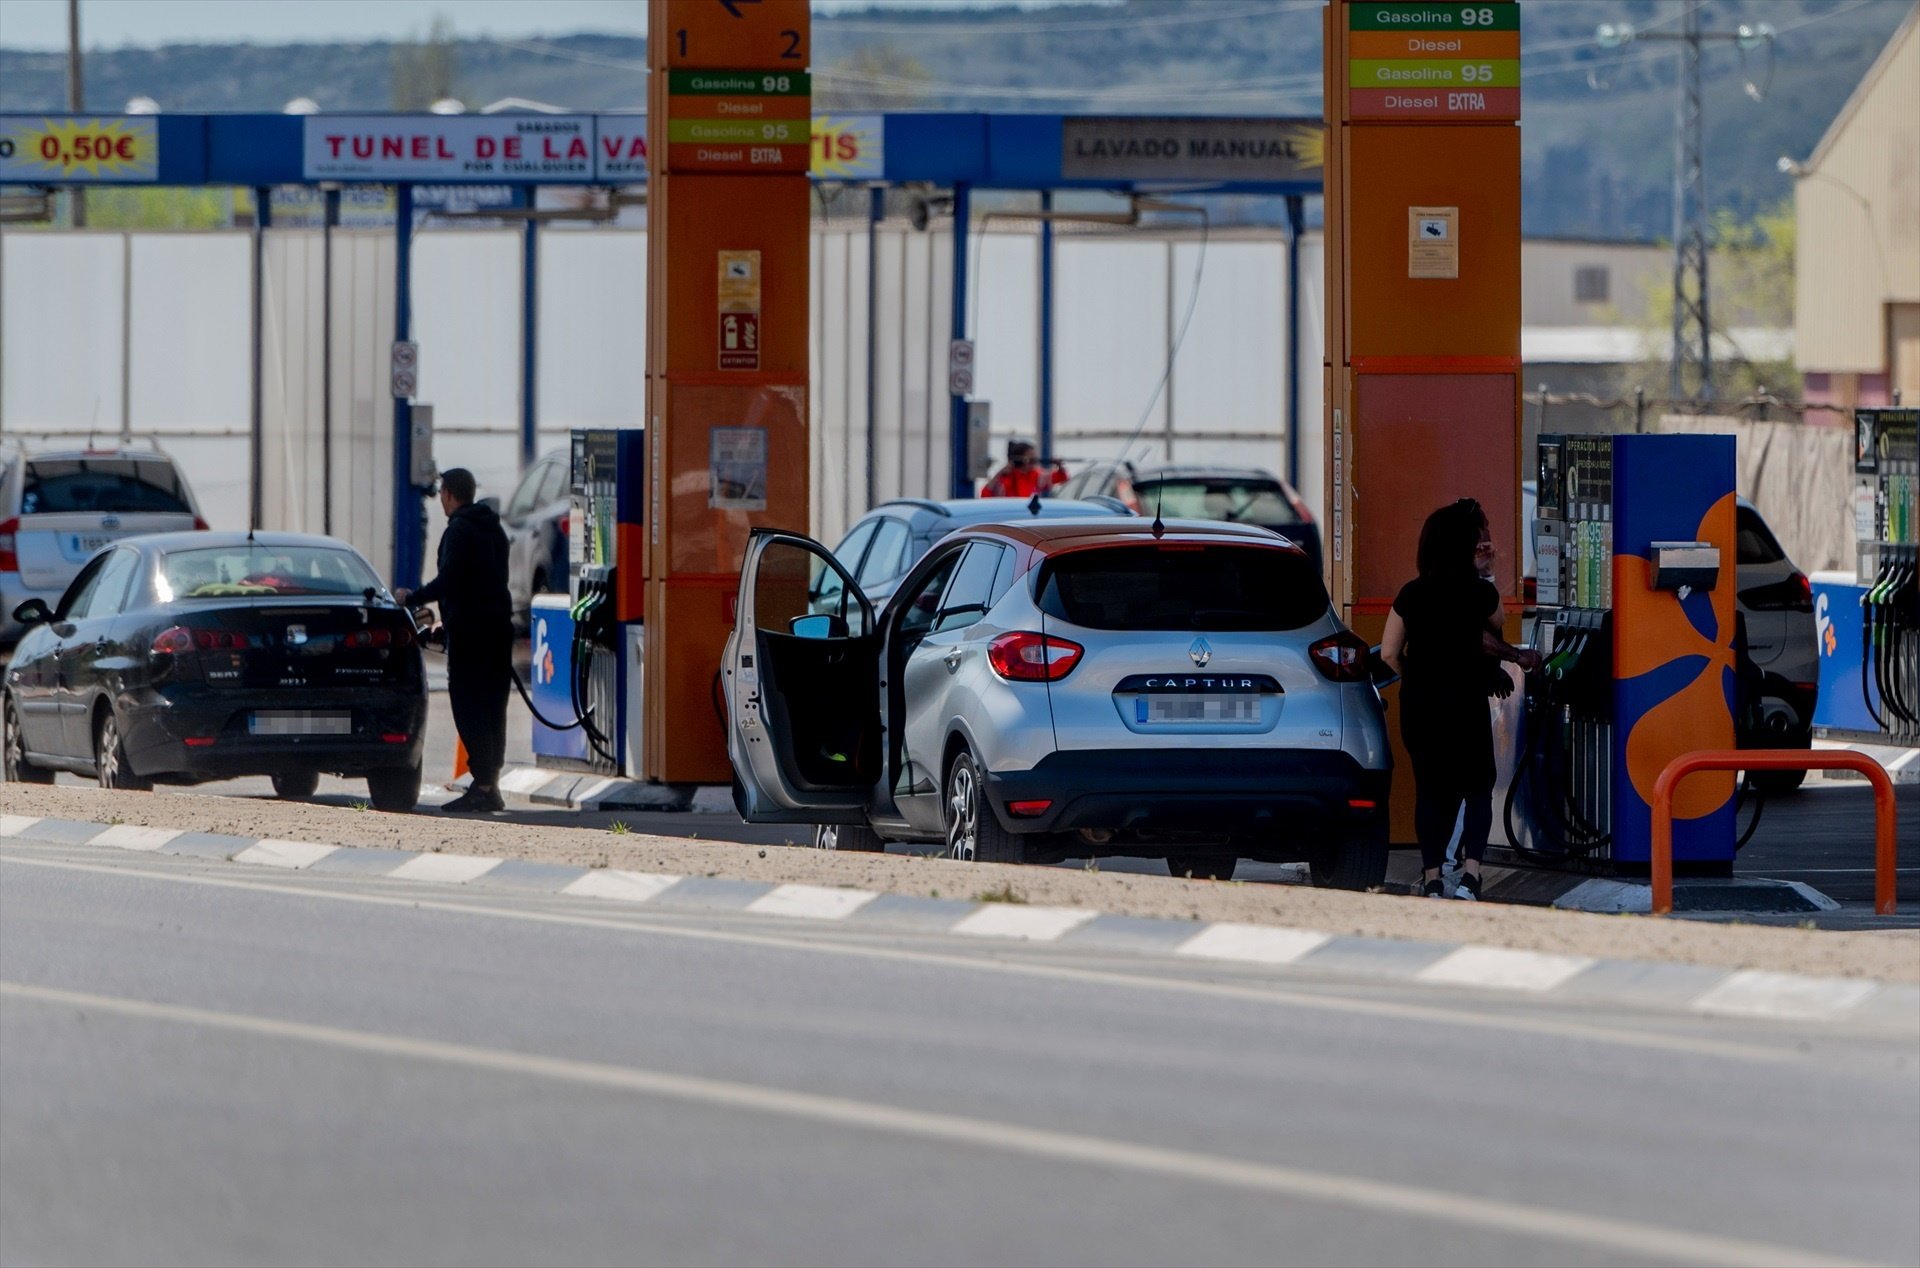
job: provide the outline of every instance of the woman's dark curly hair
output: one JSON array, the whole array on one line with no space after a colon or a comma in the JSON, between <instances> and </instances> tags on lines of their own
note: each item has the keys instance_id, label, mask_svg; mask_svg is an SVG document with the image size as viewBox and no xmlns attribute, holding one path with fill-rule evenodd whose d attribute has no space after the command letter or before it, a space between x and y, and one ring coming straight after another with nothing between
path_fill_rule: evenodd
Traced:
<instances>
[{"instance_id":1,"label":"woman's dark curly hair","mask_svg":"<svg viewBox=\"0 0 1920 1268\"><path fill-rule=\"evenodd\" d=\"M1423 526L1418 543L1417 564L1420 576L1429 579L1453 579L1478 575L1475 560L1476 549L1489 524L1486 514L1476 500L1464 498L1430 513Z\"/></svg>"}]
</instances>

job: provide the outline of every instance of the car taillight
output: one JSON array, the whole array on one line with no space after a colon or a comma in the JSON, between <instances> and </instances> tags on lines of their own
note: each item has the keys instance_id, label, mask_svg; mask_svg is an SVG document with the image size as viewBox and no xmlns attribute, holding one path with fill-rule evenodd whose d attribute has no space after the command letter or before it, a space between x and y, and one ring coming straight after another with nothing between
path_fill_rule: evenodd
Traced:
<instances>
[{"instance_id":1,"label":"car taillight","mask_svg":"<svg viewBox=\"0 0 1920 1268\"><path fill-rule=\"evenodd\" d=\"M571 519L570 512L562 514L557 521L557 533L562 538L570 538Z\"/></svg>"},{"instance_id":2,"label":"car taillight","mask_svg":"<svg viewBox=\"0 0 1920 1268\"><path fill-rule=\"evenodd\" d=\"M1004 634L993 640L988 646L988 662L996 674L1010 681L1058 681L1070 673L1084 653L1083 647L1070 641L1033 632L1020 631Z\"/></svg>"},{"instance_id":3,"label":"car taillight","mask_svg":"<svg viewBox=\"0 0 1920 1268\"><path fill-rule=\"evenodd\" d=\"M1360 682L1369 680L1371 651L1367 643L1352 632L1344 631L1312 643L1309 649L1310 658L1323 676L1334 682Z\"/></svg>"},{"instance_id":4,"label":"car taillight","mask_svg":"<svg viewBox=\"0 0 1920 1268\"><path fill-rule=\"evenodd\" d=\"M1793 586L1796 594L1808 611L1812 611L1813 597L1810 580L1805 574L1795 571L1789 580L1789 584Z\"/></svg>"},{"instance_id":5,"label":"car taillight","mask_svg":"<svg viewBox=\"0 0 1920 1268\"><path fill-rule=\"evenodd\" d=\"M192 638L195 646L202 650L237 650L244 649L252 645L252 641L248 635L230 631L201 630L192 632Z\"/></svg>"},{"instance_id":6,"label":"car taillight","mask_svg":"<svg viewBox=\"0 0 1920 1268\"><path fill-rule=\"evenodd\" d=\"M0 523L0 572L18 572L17 537L19 526L19 518L12 518Z\"/></svg>"},{"instance_id":7,"label":"car taillight","mask_svg":"<svg viewBox=\"0 0 1920 1268\"><path fill-rule=\"evenodd\" d=\"M385 628L370 628L353 631L344 638L345 645L349 647L386 647L394 642L393 632Z\"/></svg>"},{"instance_id":8,"label":"car taillight","mask_svg":"<svg viewBox=\"0 0 1920 1268\"><path fill-rule=\"evenodd\" d=\"M195 531L210 531L210 524L202 518L196 515L193 522Z\"/></svg>"},{"instance_id":9,"label":"car taillight","mask_svg":"<svg viewBox=\"0 0 1920 1268\"><path fill-rule=\"evenodd\" d=\"M151 646L152 653L160 655L175 655L184 654L193 650L195 643L193 632L182 626L175 626L164 630L153 639Z\"/></svg>"}]
</instances>

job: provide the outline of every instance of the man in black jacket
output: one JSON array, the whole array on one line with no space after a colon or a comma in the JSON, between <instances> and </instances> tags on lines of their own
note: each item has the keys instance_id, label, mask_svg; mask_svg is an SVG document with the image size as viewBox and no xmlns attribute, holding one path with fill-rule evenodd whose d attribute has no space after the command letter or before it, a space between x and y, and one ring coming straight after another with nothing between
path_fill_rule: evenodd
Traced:
<instances>
[{"instance_id":1,"label":"man in black jacket","mask_svg":"<svg viewBox=\"0 0 1920 1268\"><path fill-rule=\"evenodd\" d=\"M496 511L475 502L476 482L470 470L455 468L441 474L439 500L449 520L438 545L438 575L417 591L396 590L398 600L415 608L438 603L447 638L448 691L457 731L466 749L472 777L470 790L443 808L455 814L504 810L497 782L505 759L506 722L512 649L511 604L508 583L508 542Z\"/></svg>"}]
</instances>

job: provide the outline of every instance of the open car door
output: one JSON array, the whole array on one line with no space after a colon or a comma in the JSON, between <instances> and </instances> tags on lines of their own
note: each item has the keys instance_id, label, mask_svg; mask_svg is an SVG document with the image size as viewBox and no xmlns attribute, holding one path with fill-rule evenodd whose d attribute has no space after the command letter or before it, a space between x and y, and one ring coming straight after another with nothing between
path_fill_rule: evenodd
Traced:
<instances>
[{"instance_id":1,"label":"open car door","mask_svg":"<svg viewBox=\"0 0 1920 1268\"><path fill-rule=\"evenodd\" d=\"M735 624L722 661L729 755L735 775L735 805L747 822L863 823L870 795L884 765L879 712L879 631L873 608L844 568L824 546L799 534L760 528L750 538L742 571Z\"/></svg>"}]
</instances>

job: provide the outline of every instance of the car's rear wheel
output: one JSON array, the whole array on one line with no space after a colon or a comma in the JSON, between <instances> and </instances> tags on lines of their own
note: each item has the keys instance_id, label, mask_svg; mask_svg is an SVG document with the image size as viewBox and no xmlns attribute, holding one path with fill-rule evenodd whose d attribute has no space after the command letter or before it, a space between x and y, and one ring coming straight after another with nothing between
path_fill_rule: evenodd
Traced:
<instances>
[{"instance_id":1,"label":"car's rear wheel","mask_svg":"<svg viewBox=\"0 0 1920 1268\"><path fill-rule=\"evenodd\" d=\"M111 709L103 709L95 726L95 760L98 782L103 789L134 791L151 791L152 783L137 776L128 762L117 719Z\"/></svg>"},{"instance_id":2,"label":"car's rear wheel","mask_svg":"<svg viewBox=\"0 0 1920 1268\"><path fill-rule=\"evenodd\" d=\"M1171 875L1182 878L1220 880L1231 880L1237 867L1238 857L1227 853L1214 851L1199 851L1168 855L1167 865Z\"/></svg>"},{"instance_id":3,"label":"car's rear wheel","mask_svg":"<svg viewBox=\"0 0 1920 1268\"><path fill-rule=\"evenodd\" d=\"M815 826L814 848L830 850L885 853L886 843L867 825L828 824Z\"/></svg>"},{"instance_id":4,"label":"car's rear wheel","mask_svg":"<svg viewBox=\"0 0 1920 1268\"><path fill-rule=\"evenodd\" d=\"M955 757L948 771L944 809L948 852L951 857L968 861L1014 863L1024 862L1024 846L1020 839L1002 826L985 799L985 787L981 772L971 753L963 751Z\"/></svg>"},{"instance_id":5,"label":"car's rear wheel","mask_svg":"<svg viewBox=\"0 0 1920 1268\"><path fill-rule=\"evenodd\" d=\"M10 694L4 701L4 726L5 736L4 759L4 775L7 782L38 784L52 784L54 773L31 764L26 758L16 707Z\"/></svg>"},{"instance_id":6,"label":"car's rear wheel","mask_svg":"<svg viewBox=\"0 0 1920 1268\"><path fill-rule=\"evenodd\" d=\"M1350 838L1334 849L1314 856L1309 861L1312 880L1316 887L1361 891L1377 889L1384 885L1389 859L1389 845L1383 834L1371 834Z\"/></svg>"},{"instance_id":7,"label":"car's rear wheel","mask_svg":"<svg viewBox=\"0 0 1920 1268\"><path fill-rule=\"evenodd\" d=\"M367 779L371 802L375 809L391 813L404 813L412 811L418 803L422 779L421 766L417 764L410 767L381 769L369 772Z\"/></svg>"},{"instance_id":8,"label":"car's rear wheel","mask_svg":"<svg viewBox=\"0 0 1920 1268\"><path fill-rule=\"evenodd\" d=\"M273 775L271 779L276 796L282 799L294 800L312 797L317 790L320 776L318 771L306 770Z\"/></svg>"}]
</instances>

